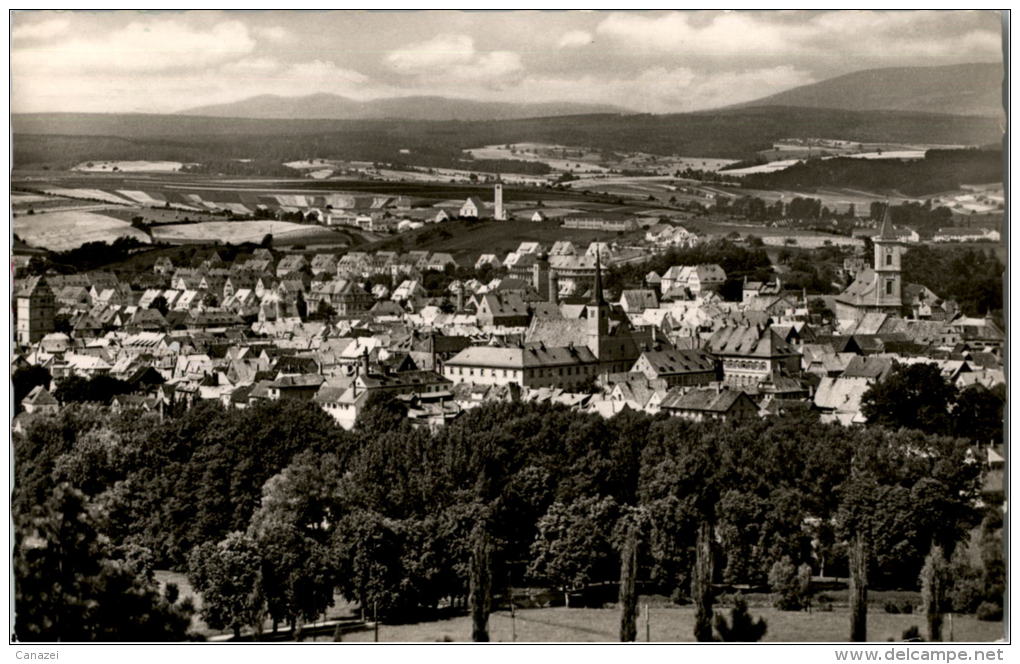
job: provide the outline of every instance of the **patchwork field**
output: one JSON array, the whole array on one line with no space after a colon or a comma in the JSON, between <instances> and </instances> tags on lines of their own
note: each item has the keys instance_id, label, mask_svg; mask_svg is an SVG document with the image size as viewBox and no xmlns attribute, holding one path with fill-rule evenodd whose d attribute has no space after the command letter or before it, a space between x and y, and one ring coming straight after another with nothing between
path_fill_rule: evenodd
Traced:
<instances>
[{"instance_id":1,"label":"patchwork field","mask_svg":"<svg viewBox=\"0 0 1020 664\"><path fill-rule=\"evenodd\" d=\"M58 251L63 251L77 247L87 242L98 241L111 242L119 237L128 236L137 238L140 242L149 242L151 238L143 232L131 226L129 222L94 212L78 210L65 210L17 216L13 220L13 231L24 241L32 246Z\"/></svg>"},{"instance_id":2,"label":"patchwork field","mask_svg":"<svg viewBox=\"0 0 1020 664\"><path fill-rule=\"evenodd\" d=\"M170 224L152 228L153 239L158 241L196 243L219 242L233 244L248 242L260 242L266 234L272 234L275 242L287 244L304 243L323 244L346 243L343 236L325 227L278 221L258 220L254 221L214 221L185 224Z\"/></svg>"},{"instance_id":3,"label":"patchwork field","mask_svg":"<svg viewBox=\"0 0 1020 664\"><path fill-rule=\"evenodd\" d=\"M545 608L539 609L517 610L515 622L506 611L492 613L489 622L490 638L496 642L510 642L516 629L516 642L617 642L620 616L618 609L589 609ZM768 627L764 642L841 642L847 640L849 629L849 612L845 609L811 613L779 611L773 608L752 608L751 613L766 620ZM379 641L401 642L469 641L471 632L470 618L465 616L436 622L402 625L381 625ZM648 617L652 642L693 642L694 609L690 607L651 607ZM880 642L900 639L903 632L913 625L923 629L923 615L888 614L873 609L869 614L869 641ZM1003 638L1003 622L980 622L972 616L953 616L953 641L991 642ZM373 641L373 633L369 630L345 635L344 641ZM645 641L645 616L643 607L638 619L638 641ZM943 638L949 640L948 624Z\"/></svg>"}]
</instances>

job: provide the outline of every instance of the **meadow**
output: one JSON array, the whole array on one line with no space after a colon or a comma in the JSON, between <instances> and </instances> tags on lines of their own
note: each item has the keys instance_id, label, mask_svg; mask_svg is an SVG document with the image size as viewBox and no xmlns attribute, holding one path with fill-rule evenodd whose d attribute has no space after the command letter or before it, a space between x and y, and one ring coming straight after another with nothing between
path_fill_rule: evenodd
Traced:
<instances>
[{"instance_id":1,"label":"meadow","mask_svg":"<svg viewBox=\"0 0 1020 664\"><path fill-rule=\"evenodd\" d=\"M346 243L346 238L327 227L272 220L256 220L254 221L212 221L183 224L170 224L153 227L151 231L154 240L173 243L211 243L216 242L234 244L249 242L260 242L266 234L271 234L275 244L331 244Z\"/></svg>"},{"instance_id":2,"label":"meadow","mask_svg":"<svg viewBox=\"0 0 1020 664\"><path fill-rule=\"evenodd\" d=\"M620 615L618 609L581 609L561 607L517 610L513 619L507 611L494 612L489 619L490 639L496 642L617 642ZM838 608L831 611L791 612L766 607L751 609L752 616L766 619L768 629L763 642L841 642L847 639L850 621L848 610ZM471 632L470 617L463 616L434 622L400 625L381 625L379 633L379 641L403 642L469 641ZM652 642L693 642L694 611L692 607L653 607L647 609L650 636ZM915 626L924 631L923 615L887 614L879 608L869 611L869 642L899 641L907 628ZM1003 638L1003 622L979 622L974 616L953 616L953 641L988 642ZM375 638L371 629L344 635L344 641L371 641ZM646 641L646 609L642 606L638 620L638 641ZM949 641L948 622L943 637Z\"/></svg>"},{"instance_id":3,"label":"meadow","mask_svg":"<svg viewBox=\"0 0 1020 664\"><path fill-rule=\"evenodd\" d=\"M29 245L57 251L61 251L77 247L87 242L100 241L111 242L119 237L128 236L137 238L140 242L150 242L149 236L123 220L95 212L79 210L60 210L51 212L42 212L31 215L21 213L13 219L13 232Z\"/></svg>"}]
</instances>

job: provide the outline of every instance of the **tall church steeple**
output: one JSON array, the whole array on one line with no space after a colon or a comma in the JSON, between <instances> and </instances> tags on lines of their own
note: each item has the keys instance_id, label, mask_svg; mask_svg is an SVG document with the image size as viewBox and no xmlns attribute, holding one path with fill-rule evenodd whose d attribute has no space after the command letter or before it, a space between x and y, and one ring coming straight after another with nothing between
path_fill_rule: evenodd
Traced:
<instances>
[{"instance_id":1,"label":"tall church steeple","mask_svg":"<svg viewBox=\"0 0 1020 664\"><path fill-rule=\"evenodd\" d=\"M891 205L887 203L879 234L873 239L874 249L874 269L876 277L875 292L876 299L874 304L878 306L897 310L902 306L901 259L902 247L893 226L891 216Z\"/></svg>"},{"instance_id":2,"label":"tall church steeple","mask_svg":"<svg viewBox=\"0 0 1020 664\"><path fill-rule=\"evenodd\" d=\"M600 259L600 248L596 247L595 278L591 304L601 306L606 304L604 297L601 272Z\"/></svg>"},{"instance_id":3,"label":"tall church steeple","mask_svg":"<svg viewBox=\"0 0 1020 664\"><path fill-rule=\"evenodd\" d=\"M595 279L591 299L586 308L588 339L588 346L601 362L605 353L609 334L609 326L610 308L604 297L602 282L600 258L600 249L596 248Z\"/></svg>"}]
</instances>

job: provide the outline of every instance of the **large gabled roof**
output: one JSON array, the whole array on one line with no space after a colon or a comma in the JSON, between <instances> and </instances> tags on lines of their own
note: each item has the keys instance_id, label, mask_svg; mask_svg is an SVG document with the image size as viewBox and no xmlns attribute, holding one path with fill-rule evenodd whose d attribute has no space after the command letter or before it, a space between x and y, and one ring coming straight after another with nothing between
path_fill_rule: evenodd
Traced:
<instances>
[{"instance_id":1,"label":"large gabled roof","mask_svg":"<svg viewBox=\"0 0 1020 664\"><path fill-rule=\"evenodd\" d=\"M714 333L709 341L708 350L715 355L724 355L766 357L773 357L794 355L798 354L794 347L783 339L770 328L765 328L755 325L748 326L731 326L722 328Z\"/></svg>"},{"instance_id":2,"label":"large gabled roof","mask_svg":"<svg viewBox=\"0 0 1020 664\"><path fill-rule=\"evenodd\" d=\"M682 350L668 349L670 350L647 351L641 355L659 375L664 375L688 373L700 373L715 370L715 362L705 353L698 350Z\"/></svg>"},{"instance_id":3,"label":"large gabled roof","mask_svg":"<svg viewBox=\"0 0 1020 664\"><path fill-rule=\"evenodd\" d=\"M739 390L707 388L697 388L685 392L671 391L662 400L660 407L667 410L680 410L722 413L729 412L741 398L751 400L745 393Z\"/></svg>"}]
</instances>

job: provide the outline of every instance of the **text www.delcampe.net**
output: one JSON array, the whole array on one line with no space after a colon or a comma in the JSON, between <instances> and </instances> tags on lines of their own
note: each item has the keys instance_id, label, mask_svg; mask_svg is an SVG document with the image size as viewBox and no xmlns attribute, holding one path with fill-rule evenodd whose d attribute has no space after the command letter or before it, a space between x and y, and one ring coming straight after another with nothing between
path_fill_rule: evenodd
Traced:
<instances>
[{"instance_id":1,"label":"text www.delcampe.net","mask_svg":"<svg viewBox=\"0 0 1020 664\"><path fill-rule=\"evenodd\" d=\"M1004 661L1003 648L966 650L957 648L936 649L924 648L894 647L885 649L838 649L834 651L836 661L923 661L946 662L969 661L973 662L994 661Z\"/></svg>"}]
</instances>

